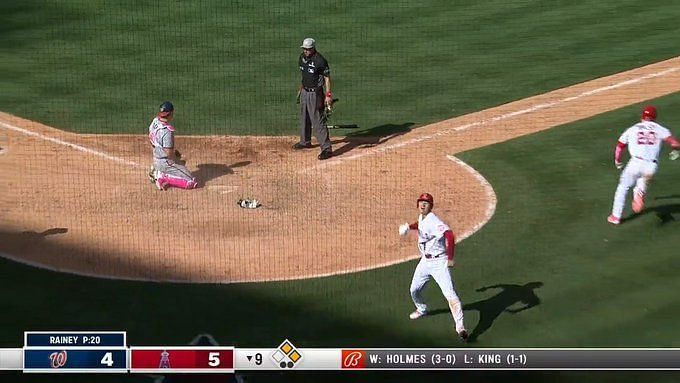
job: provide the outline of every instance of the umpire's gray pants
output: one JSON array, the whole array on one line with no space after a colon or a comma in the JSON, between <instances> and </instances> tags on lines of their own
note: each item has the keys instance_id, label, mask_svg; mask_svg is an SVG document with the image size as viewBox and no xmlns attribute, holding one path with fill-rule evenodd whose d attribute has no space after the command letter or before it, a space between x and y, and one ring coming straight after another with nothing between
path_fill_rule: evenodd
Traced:
<instances>
[{"instance_id":1,"label":"umpire's gray pants","mask_svg":"<svg viewBox=\"0 0 680 383\"><path fill-rule=\"evenodd\" d=\"M311 130L314 129L315 135L322 151L327 149L331 150L331 143L324 113L323 114L324 104L324 95L322 90L315 92L308 92L302 88L300 100L300 143L307 144L311 142Z\"/></svg>"}]
</instances>

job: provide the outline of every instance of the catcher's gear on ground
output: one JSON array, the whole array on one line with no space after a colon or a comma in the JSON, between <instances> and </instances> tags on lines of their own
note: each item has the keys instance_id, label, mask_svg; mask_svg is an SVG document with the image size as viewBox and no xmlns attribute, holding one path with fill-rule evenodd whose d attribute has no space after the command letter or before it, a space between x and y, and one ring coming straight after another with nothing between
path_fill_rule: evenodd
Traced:
<instances>
[{"instance_id":1,"label":"catcher's gear on ground","mask_svg":"<svg viewBox=\"0 0 680 383\"><path fill-rule=\"evenodd\" d=\"M245 208L253 209L257 208L261 206L261 203L256 199L240 199L236 202L240 207Z\"/></svg>"}]
</instances>

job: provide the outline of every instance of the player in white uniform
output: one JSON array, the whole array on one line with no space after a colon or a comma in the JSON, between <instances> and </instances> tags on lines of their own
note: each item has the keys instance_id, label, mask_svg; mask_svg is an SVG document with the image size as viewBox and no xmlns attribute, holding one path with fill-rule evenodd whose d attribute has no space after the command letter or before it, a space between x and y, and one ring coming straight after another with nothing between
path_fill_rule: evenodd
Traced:
<instances>
[{"instance_id":1,"label":"player in white uniform","mask_svg":"<svg viewBox=\"0 0 680 383\"><path fill-rule=\"evenodd\" d=\"M149 139L153 148L153 155L154 161L152 171L149 175L155 183L159 190L165 190L168 186L172 186L184 189L192 189L197 187L197 181L186 167L177 162L174 146L174 128L170 123L174 114L174 106L168 100L160 105L159 112L149 126Z\"/></svg>"},{"instance_id":2,"label":"player in white uniform","mask_svg":"<svg viewBox=\"0 0 680 383\"><path fill-rule=\"evenodd\" d=\"M630 187L635 186L633 190L632 210L636 213L642 212L648 185L657 171L659 154L662 142L666 142L676 150L680 148L680 142L672 136L670 130L655 122L657 112L655 106L646 106L642 113L641 121L627 129L619 138L615 151L614 161L617 169L623 169L621 158L623 150L628 146L630 159L621 174L618 186L615 193L612 211L607 221L615 225L620 224L626 198ZM678 153L673 151L671 158Z\"/></svg>"},{"instance_id":3,"label":"player in white uniform","mask_svg":"<svg viewBox=\"0 0 680 383\"><path fill-rule=\"evenodd\" d=\"M462 304L454 289L452 277L447 268L455 266L454 258L455 238L452 230L431 211L433 207L433 195L424 192L417 200L417 206L420 212L418 221L412 224L404 223L399 228L399 233L404 236L411 230L418 230L418 248L421 254L421 259L415 270L410 287L410 291L416 310L409 315L410 319L417 319L427 315L427 307L421 295L426 284L432 278L436 281L447 301L455 323L455 329L460 338L465 341L469 337L464 325Z\"/></svg>"}]
</instances>

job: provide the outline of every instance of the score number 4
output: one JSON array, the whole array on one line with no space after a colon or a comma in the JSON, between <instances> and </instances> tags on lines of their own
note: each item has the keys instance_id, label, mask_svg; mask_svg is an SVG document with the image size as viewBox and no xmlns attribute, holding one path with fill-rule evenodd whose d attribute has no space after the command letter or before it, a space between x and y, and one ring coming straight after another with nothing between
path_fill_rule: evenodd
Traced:
<instances>
[{"instance_id":1,"label":"score number 4","mask_svg":"<svg viewBox=\"0 0 680 383\"><path fill-rule=\"evenodd\" d=\"M115 364L114 363L111 351L104 354L104 355L100 362L100 364L105 365L109 367L111 367Z\"/></svg>"}]
</instances>

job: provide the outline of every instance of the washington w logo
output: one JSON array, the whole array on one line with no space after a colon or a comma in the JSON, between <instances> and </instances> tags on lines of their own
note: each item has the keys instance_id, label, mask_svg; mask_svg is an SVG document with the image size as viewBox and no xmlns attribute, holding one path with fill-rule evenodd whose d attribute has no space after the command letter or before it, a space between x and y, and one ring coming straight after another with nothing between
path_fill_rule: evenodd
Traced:
<instances>
[{"instance_id":1,"label":"washington w logo","mask_svg":"<svg viewBox=\"0 0 680 383\"><path fill-rule=\"evenodd\" d=\"M59 352L55 352L49 355L49 358L51 363L51 367L56 369L65 366L67 361L67 352L68 351L64 350Z\"/></svg>"}]
</instances>

